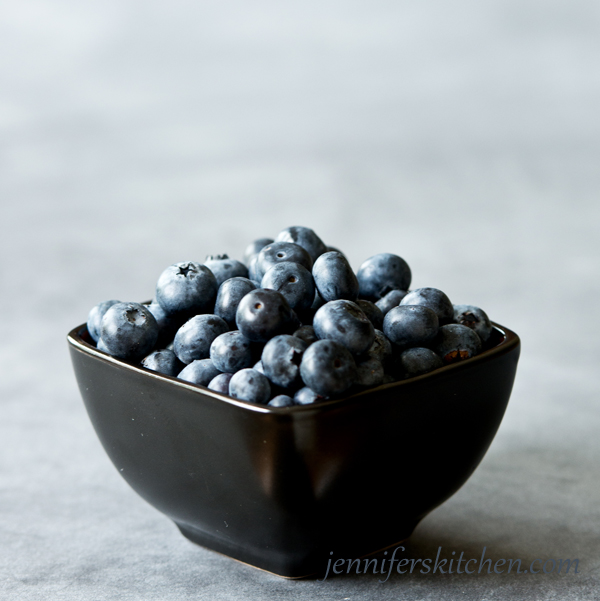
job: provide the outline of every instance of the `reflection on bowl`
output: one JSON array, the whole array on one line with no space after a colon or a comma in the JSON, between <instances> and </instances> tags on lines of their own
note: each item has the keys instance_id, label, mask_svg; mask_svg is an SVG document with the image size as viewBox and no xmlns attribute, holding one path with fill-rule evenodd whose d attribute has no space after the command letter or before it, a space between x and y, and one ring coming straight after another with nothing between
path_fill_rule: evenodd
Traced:
<instances>
[{"instance_id":1,"label":"reflection on bowl","mask_svg":"<svg viewBox=\"0 0 600 601\"><path fill-rule=\"evenodd\" d=\"M143 498L174 521L187 539L252 565L286 577L300 577L324 570L330 555L357 558L406 540L420 520L462 486L483 458L501 422L512 389L520 348L518 335L495 323L490 343L480 355L421 376L311 406L273 408L240 401L196 385L150 371L108 356L94 347L84 324L73 329L68 336L73 366L87 411L103 446L120 474Z\"/></svg>"}]
</instances>

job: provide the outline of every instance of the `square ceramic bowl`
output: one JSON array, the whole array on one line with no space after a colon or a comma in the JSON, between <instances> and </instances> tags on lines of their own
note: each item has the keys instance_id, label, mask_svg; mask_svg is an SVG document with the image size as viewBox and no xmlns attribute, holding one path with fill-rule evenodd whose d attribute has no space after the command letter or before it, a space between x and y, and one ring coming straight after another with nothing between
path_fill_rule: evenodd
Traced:
<instances>
[{"instance_id":1,"label":"square ceramic bowl","mask_svg":"<svg viewBox=\"0 0 600 601\"><path fill-rule=\"evenodd\" d=\"M421 376L311 406L272 408L240 401L204 388L118 360L96 349L84 324L73 329L68 336L73 366L86 408L100 441L118 471L139 495L175 522L182 533L191 541L256 567L286 577L301 577L323 571L331 552L336 556L358 558L396 544L409 536L420 520L463 486L483 458L502 420L512 388L520 349L519 336L496 323L491 338L481 355Z\"/></svg>"}]
</instances>

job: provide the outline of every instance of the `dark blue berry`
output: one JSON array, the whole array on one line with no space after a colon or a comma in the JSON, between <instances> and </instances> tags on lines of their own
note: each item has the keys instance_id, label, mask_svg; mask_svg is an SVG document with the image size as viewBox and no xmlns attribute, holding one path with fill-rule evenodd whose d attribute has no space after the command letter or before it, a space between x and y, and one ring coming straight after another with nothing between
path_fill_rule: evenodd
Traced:
<instances>
[{"instance_id":1,"label":"dark blue berry","mask_svg":"<svg viewBox=\"0 0 600 601\"><path fill-rule=\"evenodd\" d=\"M211 345L216 338L229 330L227 323L221 318L216 315L208 314L194 316L186 322L177 332L174 339L174 351L177 356L183 363L188 364L195 360L209 358Z\"/></svg>"},{"instance_id":2,"label":"dark blue berry","mask_svg":"<svg viewBox=\"0 0 600 601\"><path fill-rule=\"evenodd\" d=\"M358 281L348 261L344 255L337 252L333 251L322 254L315 262L313 266L312 273L316 287L322 299L327 302L342 299L356 301L358 297L359 288Z\"/></svg>"},{"instance_id":3,"label":"dark blue berry","mask_svg":"<svg viewBox=\"0 0 600 601\"><path fill-rule=\"evenodd\" d=\"M110 354L110 352L108 348L105 345L101 338L98 341L96 346L97 350Z\"/></svg>"},{"instance_id":4,"label":"dark blue berry","mask_svg":"<svg viewBox=\"0 0 600 601\"><path fill-rule=\"evenodd\" d=\"M215 391L225 394L229 394L229 384L231 379L233 375L232 373L221 373L213 378L208 384L208 388Z\"/></svg>"},{"instance_id":5,"label":"dark blue berry","mask_svg":"<svg viewBox=\"0 0 600 601\"><path fill-rule=\"evenodd\" d=\"M261 280L265 273L275 264L285 262L294 262L300 264L310 271L312 268L313 262L311 257L307 251L299 245L289 242L275 242L263 248L257 256L256 264L254 267L254 274Z\"/></svg>"},{"instance_id":6,"label":"dark blue berry","mask_svg":"<svg viewBox=\"0 0 600 601\"><path fill-rule=\"evenodd\" d=\"M372 387L377 386L383 383L384 375L384 369L381 361L374 358L369 358L361 362L357 363L356 367L357 369L357 375L356 384L365 387Z\"/></svg>"},{"instance_id":7,"label":"dark blue berry","mask_svg":"<svg viewBox=\"0 0 600 601\"><path fill-rule=\"evenodd\" d=\"M294 243L302 247L308 252L311 257L313 262L321 255L327 251L327 247L315 232L310 228L299 226L292 226L281 231L276 238L276 242L289 242Z\"/></svg>"},{"instance_id":8,"label":"dark blue berry","mask_svg":"<svg viewBox=\"0 0 600 601\"><path fill-rule=\"evenodd\" d=\"M401 305L391 309L384 318L383 331L386 337L393 343L399 347L404 348L408 348L414 346L425 346L434 340L438 332L439 326L438 318L435 312L426 306L418 305Z\"/></svg>"},{"instance_id":9,"label":"dark blue berry","mask_svg":"<svg viewBox=\"0 0 600 601\"><path fill-rule=\"evenodd\" d=\"M447 295L438 289L425 287L413 290L407 293L405 297L400 301L400 306L409 305L414 305L425 306L431 309L437 314L440 326L452 322L454 317L454 311L453 306Z\"/></svg>"},{"instance_id":10,"label":"dark blue berry","mask_svg":"<svg viewBox=\"0 0 600 601\"><path fill-rule=\"evenodd\" d=\"M369 258L362 264L357 274L360 290L360 296L368 300L375 302L392 290L408 290L411 280L411 272L407 263L400 257L396 255L388 253L380 253Z\"/></svg>"},{"instance_id":11,"label":"dark blue berry","mask_svg":"<svg viewBox=\"0 0 600 601\"><path fill-rule=\"evenodd\" d=\"M382 330L383 326L383 321L384 315L379 307L375 304L370 301L362 299L358 299L356 303L373 325L375 329Z\"/></svg>"},{"instance_id":12,"label":"dark blue berry","mask_svg":"<svg viewBox=\"0 0 600 601\"><path fill-rule=\"evenodd\" d=\"M159 331L158 325L154 317L147 307L138 303L117 303L108 308L102 319L101 326L101 339L108 353L115 357L128 361L139 361L153 350L157 340Z\"/></svg>"},{"instance_id":13,"label":"dark blue berry","mask_svg":"<svg viewBox=\"0 0 600 601\"><path fill-rule=\"evenodd\" d=\"M153 371L174 377L178 375L185 366L177 357L173 351L168 349L161 349L153 352L142 360L142 366Z\"/></svg>"},{"instance_id":14,"label":"dark blue berry","mask_svg":"<svg viewBox=\"0 0 600 601\"><path fill-rule=\"evenodd\" d=\"M241 262L237 260L231 259L226 254L224 255L208 256L204 264L209 268L216 278L219 287L224 281L234 277L248 277L248 268Z\"/></svg>"},{"instance_id":15,"label":"dark blue berry","mask_svg":"<svg viewBox=\"0 0 600 601\"><path fill-rule=\"evenodd\" d=\"M310 272L300 264L292 262L285 262L273 265L264 275L261 282L261 287L265 289L271 289L281 293L286 299L293 310L300 311L310 308L314 300L315 288L313 278Z\"/></svg>"},{"instance_id":16,"label":"dark blue berry","mask_svg":"<svg viewBox=\"0 0 600 601\"><path fill-rule=\"evenodd\" d=\"M385 364L388 358L391 357L393 351L391 343L384 333L377 329L375 329L375 338L371 347L367 350L365 354L372 358L376 359Z\"/></svg>"},{"instance_id":17,"label":"dark blue berry","mask_svg":"<svg viewBox=\"0 0 600 601\"><path fill-rule=\"evenodd\" d=\"M308 405L316 403L327 400L327 397L318 394L313 390L306 386L297 391L294 396L294 405Z\"/></svg>"},{"instance_id":18,"label":"dark blue berry","mask_svg":"<svg viewBox=\"0 0 600 601\"><path fill-rule=\"evenodd\" d=\"M337 395L343 393L355 382L357 375L356 365L353 357L346 347L332 340L320 340L308 347L304 353L300 368L301 377L305 384L317 394L323 396Z\"/></svg>"},{"instance_id":19,"label":"dark blue berry","mask_svg":"<svg viewBox=\"0 0 600 601\"><path fill-rule=\"evenodd\" d=\"M172 342L177 331L183 324L185 320L174 316L168 316L160 304L155 299L147 306L148 310L152 313L156 320L159 327L159 334L156 346L164 349L168 344Z\"/></svg>"},{"instance_id":20,"label":"dark blue berry","mask_svg":"<svg viewBox=\"0 0 600 601\"><path fill-rule=\"evenodd\" d=\"M244 261L248 266L253 257L257 256L260 251L266 246L274 242L274 240L270 238L261 238L256 240L249 244L245 251L244 256Z\"/></svg>"},{"instance_id":21,"label":"dark blue berry","mask_svg":"<svg viewBox=\"0 0 600 601\"><path fill-rule=\"evenodd\" d=\"M373 325L355 303L345 300L329 301L317 311L314 317L313 326L319 339L328 339L333 340L343 345L355 355L359 355L365 352L373 343L375 336Z\"/></svg>"},{"instance_id":22,"label":"dark blue berry","mask_svg":"<svg viewBox=\"0 0 600 601\"><path fill-rule=\"evenodd\" d=\"M327 246L326 252L336 252L341 254L345 256L345 255L342 251L335 247L331 246Z\"/></svg>"},{"instance_id":23,"label":"dark blue berry","mask_svg":"<svg viewBox=\"0 0 600 601\"><path fill-rule=\"evenodd\" d=\"M271 382L283 388L293 388L302 384L299 368L304 351L308 348L308 344L299 338L289 335L279 335L268 341L263 350L261 360L264 372Z\"/></svg>"},{"instance_id":24,"label":"dark blue berry","mask_svg":"<svg viewBox=\"0 0 600 601\"><path fill-rule=\"evenodd\" d=\"M287 395L281 394L274 397L268 402L268 406L275 407L287 407L295 405L293 398Z\"/></svg>"},{"instance_id":25,"label":"dark blue berry","mask_svg":"<svg viewBox=\"0 0 600 601\"><path fill-rule=\"evenodd\" d=\"M261 288L261 283L262 277L261 273L258 267L258 255L255 255L250 261L248 265L248 278L254 283L255 283L257 288Z\"/></svg>"},{"instance_id":26,"label":"dark blue berry","mask_svg":"<svg viewBox=\"0 0 600 601\"><path fill-rule=\"evenodd\" d=\"M264 370L263 365L261 360L258 360L253 367L256 371L258 371L264 375Z\"/></svg>"},{"instance_id":27,"label":"dark blue berry","mask_svg":"<svg viewBox=\"0 0 600 601\"><path fill-rule=\"evenodd\" d=\"M215 276L207 266L195 262L183 262L172 265L165 269L159 278L156 288L156 299L168 315L185 314L191 315L212 312L218 289L218 285Z\"/></svg>"},{"instance_id":28,"label":"dark blue berry","mask_svg":"<svg viewBox=\"0 0 600 601\"><path fill-rule=\"evenodd\" d=\"M434 350L443 360L445 364L461 361L472 357L478 354L481 349L481 340L475 331L468 327L460 324L447 324L439 328L439 335L435 343Z\"/></svg>"},{"instance_id":29,"label":"dark blue berry","mask_svg":"<svg viewBox=\"0 0 600 601\"><path fill-rule=\"evenodd\" d=\"M227 373L234 373L242 369L252 367L255 361L254 351L252 342L247 338L238 330L223 333L214 340L210 348L210 357L217 368L221 371Z\"/></svg>"},{"instance_id":30,"label":"dark blue berry","mask_svg":"<svg viewBox=\"0 0 600 601\"><path fill-rule=\"evenodd\" d=\"M236 325L235 320L237 309L242 298L257 287L251 280L241 277L234 277L223 282L219 288L215 304L214 312L227 322L228 326L235 329Z\"/></svg>"},{"instance_id":31,"label":"dark blue berry","mask_svg":"<svg viewBox=\"0 0 600 601\"><path fill-rule=\"evenodd\" d=\"M389 292L375 303L380 310L384 316L393 308L399 305L404 297L405 297L408 291L400 290L393 290Z\"/></svg>"},{"instance_id":32,"label":"dark blue berry","mask_svg":"<svg viewBox=\"0 0 600 601\"><path fill-rule=\"evenodd\" d=\"M271 389L269 381L267 377L255 370L249 368L243 369L234 374L230 381L229 388L229 395L237 399L260 404L267 404L271 396Z\"/></svg>"},{"instance_id":33,"label":"dark blue berry","mask_svg":"<svg viewBox=\"0 0 600 601\"><path fill-rule=\"evenodd\" d=\"M94 342L98 342L100 338L101 323L104 315L109 308L114 305L121 302L117 300L107 300L109 301L104 301L95 306L90 310L87 321L87 328L90 335Z\"/></svg>"},{"instance_id":34,"label":"dark blue berry","mask_svg":"<svg viewBox=\"0 0 600 601\"><path fill-rule=\"evenodd\" d=\"M244 296L239 304L236 315L236 323L239 330L250 340L258 342L266 342L271 338L279 334L288 333L296 329L297 319L284 296L277 291L265 289L257 289Z\"/></svg>"},{"instance_id":35,"label":"dark blue berry","mask_svg":"<svg viewBox=\"0 0 600 601\"><path fill-rule=\"evenodd\" d=\"M443 362L435 352L427 348L416 347L408 349L401 353L398 362L398 368L400 377L406 379L427 373L443 366Z\"/></svg>"},{"instance_id":36,"label":"dark blue berry","mask_svg":"<svg viewBox=\"0 0 600 601\"><path fill-rule=\"evenodd\" d=\"M311 309L316 312L319 308L323 306L325 303L324 299L319 294L317 289L315 289L315 296L313 302L311 306Z\"/></svg>"},{"instance_id":37,"label":"dark blue berry","mask_svg":"<svg viewBox=\"0 0 600 601\"><path fill-rule=\"evenodd\" d=\"M479 336L482 341L486 342L491 334L492 330L492 325L486 313L478 307L471 305L454 305L454 320L455 322L473 329Z\"/></svg>"},{"instance_id":38,"label":"dark blue berry","mask_svg":"<svg viewBox=\"0 0 600 601\"><path fill-rule=\"evenodd\" d=\"M220 370L216 368L211 359L202 359L194 361L188 365L178 374L178 378L198 385L207 386L220 372Z\"/></svg>"},{"instance_id":39,"label":"dark blue berry","mask_svg":"<svg viewBox=\"0 0 600 601\"><path fill-rule=\"evenodd\" d=\"M304 325L296 330L293 334L293 336L297 337L304 341L309 345L318 340L315 332L313 326L309 325Z\"/></svg>"}]
</instances>

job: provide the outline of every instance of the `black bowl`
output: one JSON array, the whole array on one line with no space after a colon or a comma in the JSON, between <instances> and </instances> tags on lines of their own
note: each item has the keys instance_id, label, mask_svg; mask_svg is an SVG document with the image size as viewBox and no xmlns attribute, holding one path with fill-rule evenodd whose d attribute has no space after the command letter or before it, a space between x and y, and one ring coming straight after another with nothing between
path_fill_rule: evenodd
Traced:
<instances>
[{"instance_id":1,"label":"black bowl","mask_svg":"<svg viewBox=\"0 0 600 601\"><path fill-rule=\"evenodd\" d=\"M86 408L101 442L118 471L138 494L174 521L184 535L192 541L262 569L287 577L300 577L324 570L330 555L357 558L407 539L419 521L462 486L483 458L501 422L512 389L520 348L519 336L496 323L487 350L472 359L444 367L429 374L311 406L272 408L235 400L225 395L115 359L95 348L84 324L75 328L68 335L73 366Z\"/></svg>"}]
</instances>

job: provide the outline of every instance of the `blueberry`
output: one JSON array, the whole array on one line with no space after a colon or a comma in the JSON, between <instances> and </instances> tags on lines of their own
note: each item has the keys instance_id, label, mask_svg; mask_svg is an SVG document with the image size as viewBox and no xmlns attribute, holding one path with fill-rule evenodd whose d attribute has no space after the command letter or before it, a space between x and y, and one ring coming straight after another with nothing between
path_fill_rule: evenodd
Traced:
<instances>
[{"instance_id":1,"label":"blueberry","mask_svg":"<svg viewBox=\"0 0 600 601\"><path fill-rule=\"evenodd\" d=\"M392 346L388 338L379 330L375 328L375 338L370 348L366 351L366 355L372 358L377 359L384 364L393 353Z\"/></svg>"},{"instance_id":2,"label":"blueberry","mask_svg":"<svg viewBox=\"0 0 600 601\"><path fill-rule=\"evenodd\" d=\"M294 405L308 405L316 403L322 401L327 400L328 397L317 394L315 391L308 387L303 387L295 393L294 398Z\"/></svg>"},{"instance_id":3,"label":"blueberry","mask_svg":"<svg viewBox=\"0 0 600 601\"><path fill-rule=\"evenodd\" d=\"M236 314L236 322L237 326L244 336L253 341L260 342L266 342L271 338L279 334L288 333L296 329L297 319L284 296L277 291L265 289L258 289L248 293L240 302Z\"/></svg>"},{"instance_id":4,"label":"blueberry","mask_svg":"<svg viewBox=\"0 0 600 601\"><path fill-rule=\"evenodd\" d=\"M264 375L264 368L261 360L260 360L256 362L256 364L252 367L257 371L258 371Z\"/></svg>"},{"instance_id":5,"label":"blueberry","mask_svg":"<svg viewBox=\"0 0 600 601\"><path fill-rule=\"evenodd\" d=\"M227 373L234 373L242 369L250 367L254 364L255 360L253 345L238 329L234 331L226 332L215 338L210 348L210 357L217 368L221 371Z\"/></svg>"},{"instance_id":6,"label":"blueberry","mask_svg":"<svg viewBox=\"0 0 600 601\"><path fill-rule=\"evenodd\" d=\"M177 378L199 385L206 386L221 372L214 364L211 359L201 359L194 361L188 365L178 374Z\"/></svg>"},{"instance_id":7,"label":"blueberry","mask_svg":"<svg viewBox=\"0 0 600 601\"><path fill-rule=\"evenodd\" d=\"M159 327L159 334L157 342L157 347L166 347L173 339L177 331L183 324L183 319L177 318L172 316L168 316L160 304L154 299L147 307L155 318Z\"/></svg>"},{"instance_id":8,"label":"blueberry","mask_svg":"<svg viewBox=\"0 0 600 601\"><path fill-rule=\"evenodd\" d=\"M156 372L171 376L176 377L180 371L185 367L180 361L172 350L165 349L161 349L153 352L142 360L142 366Z\"/></svg>"},{"instance_id":9,"label":"blueberry","mask_svg":"<svg viewBox=\"0 0 600 601\"><path fill-rule=\"evenodd\" d=\"M110 354L110 352L108 348L106 346L101 338L97 341L97 345L96 346L97 350Z\"/></svg>"},{"instance_id":10,"label":"blueberry","mask_svg":"<svg viewBox=\"0 0 600 601\"><path fill-rule=\"evenodd\" d=\"M248 264L248 279L257 284L257 287L260 287L261 276L260 278L257 265L258 261L258 255L254 255L251 259Z\"/></svg>"},{"instance_id":11,"label":"blueberry","mask_svg":"<svg viewBox=\"0 0 600 601\"><path fill-rule=\"evenodd\" d=\"M468 327L460 324L447 324L439 328L439 335L434 348L437 354L443 359L444 363L453 363L470 358L478 354L481 349L481 340L475 331Z\"/></svg>"},{"instance_id":12,"label":"blueberry","mask_svg":"<svg viewBox=\"0 0 600 601\"><path fill-rule=\"evenodd\" d=\"M357 375L356 365L353 357L346 347L332 340L320 340L308 347L304 353L300 367L301 377L305 384L317 394L323 396L329 396L343 393L355 382ZM337 303L346 301L333 301Z\"/></svg>"},{"instance_id":13,"label":"blueberry","mask_svg":"<svg viewBox=\"0 0 600 601\"><path fill-rule=\"evenodd\" d=\"M438 318L435 312L426 306L418 305L401 305L392 309L385 315L383 330L386 337L393 343L399 347L404 348L408 348L412 346L425 346L434 340L438 332L439 326Z\"/></svg>"},{"instance_id":14,"label":"blueberry","mask_svg":"<svg viewBox=\"0 0 600 601\"><path fill-rule=\"evenodd\" d=\"M287 407L295 405L293 398L287 395L281 394L271 399L268 403L268 406L275 407Z\"/></svg>"},{"instance_id":15,"label":"blueberry","mask_svg":"<svg viewBox=\"0 0 600 601\"><path fill-rule=\"evenodd\" d=\"M326 248L326 252L336 252L341 254L345 256L345 255L342 251L335 247L331 246L327 246Z\"/></svg>"},{"instance_id":16,"label":"blueberry","mask_svg":"<svg viewBox=\"0 0 600 601\"><path fill-rule=\"evenodd\" d=\"M293 334L293 336L297 337L304 341L309 345L318 340L315 332L313 326L309 325L304 325L296 330Z\"/></svg>"},{"instance_id":17,"label":"blueberry","mask_svg":"<svg viewBox=\"0 0 600 601\"><path fill-rule=\"evenodd\" d=\"M136 303L117 303L108 308L102 319L101 326L101 337L104 347L110 355L128 361L139 361L153 350L157 340L159 331L157 322L151 312L143 305Z\"/></svg>"},{"instance_id":18,"label":"blueberry","mask_svg":"<svg viewBox=\"0 0 600 601\"><path fill-rule=\"evenodd\" d=\"M371 302L363 299L358 299L356 303L373 325L375 329L382 330L383 326L383 321L384 315L378 305Z\"/></svg>"},{"instance_id":19,"label":"blueberry","mask_svg":"<svg viewBox=\"0 0 600 601\"><path fill-rule=\"evenodd\" d=\"M234 277L248 277L248 268L240 261L229 258L225 253L224 255L208 256L204 264L211 270L215 277L219 286L225 281Z\"/></svg>"},{"instance_id":20,"label":"blueberry","mask_svg":"<svg viewBox=\"0 0 600 601\"><path fill-rule=\"evenodd\" d=\"M355 303L345 300L335 300L327 303L316 312L313 322L313 326L319 339L328 339L333 340L343 345L355 355L359 355L366 351L372 344L375 337L373 325Z\"/></svg>"},{"instance_id":21,"label":"blueberry","mask_svg":"<svg viewBox=\"0 0 600 601\"><path fill-rule=\"evenodd\" d=\"M244 261L248 266L253 257L254 257L266 246L274 242L274 240L270 238L261 238L252 242L246 249L244 255Z\"/></svg>"},{"instance_id":22,"label":"blueberry","mask_svg":"<svg viewBox=\"0 0 600 601\"><path fill-rule=\"evenodd\" d=\"M392 290L389 292L375 303L385 317L389 310L399 305L402 300L406 295L408 291L400 290Z\"/></svg>"},{"instance_id":23,"label":"blueberry","mask_svg":"<svg viewBox=\"0 0 600 601\"><path fill-rule=\"evenodd\" d=\"M217 315L207 314L194 316L186 322L177 332L174 339L174 351L177 356L183 363L188 364L195 360L209 358L211 345L216 338L229 330L227 323Z\"/></svg>"},{"instance_id":24,"label":"blueberry","mask_svg":"<svg viewBox=\"0 0 600 601\"><path fill-rule=\"evenodd\" d=\"M250 368L243 369L234 374L230 381L229 388L229 395L238 399L260 404L266 404L269 400L271 396L271 390L269 381L267 377L255 370Z\"/></svg>"},{"instance_id":25,"label":"blueberry","mask_svg":"<svg viewBox=\"0 0 600 601\"><path fill-rule=\"evenodd\" d=\"M231 379L233 375L232 373L221 373L213 378L209 383L208 386L209 389L228 395L229 391L229 384Z\"/></svg>"},{"instance_id":26,"label":"blueberry","mask_svg":"<svg viewBox=\"0 0 600 601\"><path fill-rule=\"evenodd\" d=\"M392 290L408 290L411 280L411 272L407 263L400 257L396 255L388 253L380 253L369 258L362 264L357 274L360 290L360 296L368 300L377 301Z\"/></svg>"},{"instance_id":27,"label":"blueberry","mask_svg":"<svg viewBox=\"0 0 600 601\"><path fill-rule=\"evenodd\" d=\"M263 248L257 256L256 264L254 268L254 272L261 280L265 273L275 264L285 262L294 262L300 264L310 271L312 269L313 261L311 257L307 251L299 245L289 242L275 242Z\"/></svg>"},{"instance_id":28,"label":"blueberry","mask_svg":"<svg viewBox=\"0 0 600 601\"><path fill-rule=\"evenodd\" d=\"M398 367L401 377L405 379L424 374L443 366L443 362L435 352L427 348L416 347L405 350L400 354Z\"/></svg>"},{"instance_id":29,"label":"blueberry","mask_svg":"<svg viewBox=\"0 0 600 601\"><path fill-rule=\"evenodd\" d=\"M97 343L100 338L100 332L102 319L107 310L114 305L121 302L117 300L107 300L109 301L104 301L95 306L90 310L87 321L87 329L92 339Z\"/></svg>"},{"instance_id":30,"label":"blueberry","mask_svg":"<svg viewBox=\"0 0 600 601\"><path fill-rule=\"evenodd\" d=\"M215 314L219 316L226 321L229 327L235 329L236 325L235 320L236 313L239 303L243 297L257 287L251 280L241 277L234 277L223 282L219 288L214 309Z\"/></svg>"},{"instance_id":31,"label":"blueberry","mask_svg":"<svg viewBox=\"0 0 600 601\"><path fill-rule=\"evenodd\" d=\"M292 388L298 385L301 385L301 381L299 368L304 351L308 348L308 344L299 338L289 335L280 335L271 339L265 346L262 353L261 360L265 375L275 384L283 388Z\"/></svg>"},{"instance_id":32,"label":"blueberry","mask_svg":"<svg viewBox=\"0 0 600 601\"><path fill-rule=\"evenodd\" d=\"M311 306L311 309L316 312L317 310L325 304L325 302L318 292L318 291L315 287L315 296L313 302Z\"/></svg>"},{"instance_id":33,"label":"blueberry","mask_svg":"<svg viewBox=\"0 0 600 601\"><path fill-rule=\"evenodd\" d=\"M357 377L356 384L365 387L372 387L377 386L383 383L384 375L384 369L382 363L377 359L373 358L369 358L361 362L357 363L356 367L357 369Z\"/></svg>"},{"instance_id":34,"label":"blueberry","mask_svg":"<svg viewBox=\"0 0 600 601\"><path fill-rule=\"evenodd\" d=\"M281 231L276 238L276 242L289 242L294 243L304 248L309 254L313 262L321 255L327 251L327 247L315 232L310 228L299 226L292 226Z\"/></svg>"},{"instance_id":35,"label":"blueberry","mask_svg":"<svg viewBox=\"0 0 600 601\"><path fill-rule=\"evenodd\" d=\"M317 289L322 299L327 302L342 299L356 301L358 297L359 288L358 281L347 259L343 254L334 251L322 254L315 262L313 266L312 272Z\"/></svg>"},{"instance_id":36,"label":"blueberry","mask_svg":"<svg viewBox=\"0 0 600 601\"><path fill-rule=\"evenodd\" d=\"M453 306L447 295L438 289L432 288L420 288L409 292L406 295L400 302L400 306L409 305L414 305L425 306L433 310L438 316L440 326L452 322L454 315L454 311Z\"/></svg>"},{"instance_id":37,"label":"blueberry","mask_svg":"<svg viewBox=\"0 0 600 601\"><path fill-rule=\"evenodd\" d=\"M172 265L165 269L159 278L156 288L156 299L168 315L183 314L191 315L212 312L218 289L216 278L207 266L194 262L183 262Z\"/></svg>"},{"instance_id":38,"label":"blueberry","mask_svg":"<svg viewBox=\"0 0 600 601\"><path fill-rule=\"evenodd\" d=\"M471 305L454 305L454 321L472 329L477 333L482 341L486 342L491 334L492 330L492 325L486 313L478 307Z\"/></svg>"},{"instance_id":39,"label":"blueberry","mask_svg":"<svg viewBox=\"0 0 600 601\"><path fill-rule=\"evenodd\" d=\"M294 262L285 262L273 265L265 274L262 279L261 284L261 288L275 290L281 293L286 299L292 309L300 311L310 308L314 300L315 288L312 275L306 268L299 264Z\"/></svg>"}]
</instances>

